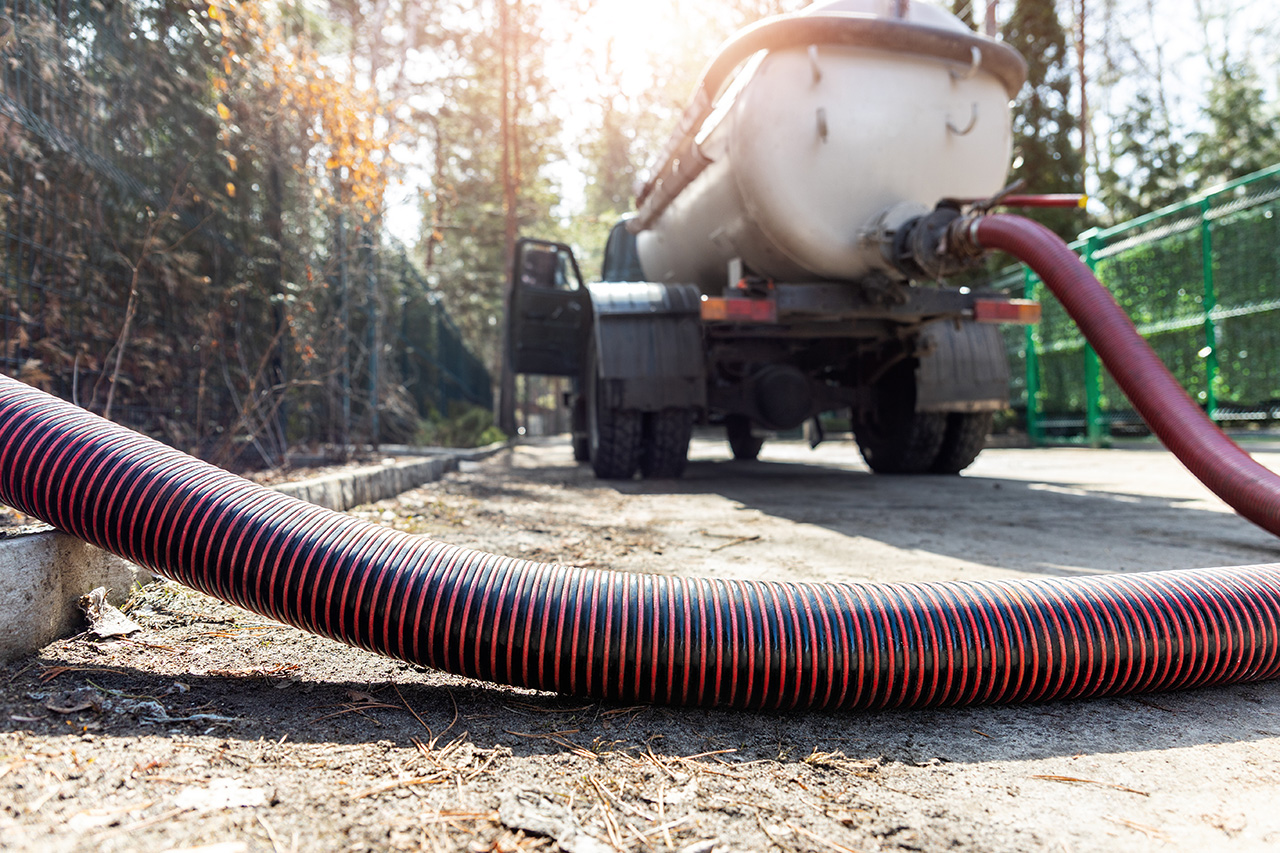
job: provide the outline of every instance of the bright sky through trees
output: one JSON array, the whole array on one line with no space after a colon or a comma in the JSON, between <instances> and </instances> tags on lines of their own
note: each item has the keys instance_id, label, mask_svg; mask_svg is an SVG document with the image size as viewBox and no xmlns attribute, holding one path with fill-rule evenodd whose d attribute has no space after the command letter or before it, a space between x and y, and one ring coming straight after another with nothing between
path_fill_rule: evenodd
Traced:
<instances>
[{"instance_id":1,"label":"bright sky through trees","mask_svg":"<svg viewBox=\"0 0 1280 853\"><path fill-rule=\"evenodd\" d=\"M601 102L612 98L620 110L634 110L641 104L673 113L681 107L705 64L722 41L734 31L743 14L741 0L550 0L540 5L543 30L553 47L547 58L547 71L553 85L554 111L563 120L567 159L552 170L564 200L558 215L569 217L582 207L583 170L575 146L595 131ZM1280 90L1280 21L1275 0L1086 0L1086 52L1093 131L1105 135L1111 125L1108 116L1121 113L1137 93L1163 83L1171 119L1186 134L1198 128L1212 66L1226 58L1249 61L1260 71L1260 81L1274 104ZM419 185L410 168L403 187L393 190L388 200L393 231L411 241L417 233ZM1081 0L1058 0L1060 20L1073 32ZM1000 0L997 10L1001 20L1012 10L1014 0ZM800 2L780 2L780 8L795 8ZM986 0L974 0L981 12Z\"/></svg>"}]
</instances>

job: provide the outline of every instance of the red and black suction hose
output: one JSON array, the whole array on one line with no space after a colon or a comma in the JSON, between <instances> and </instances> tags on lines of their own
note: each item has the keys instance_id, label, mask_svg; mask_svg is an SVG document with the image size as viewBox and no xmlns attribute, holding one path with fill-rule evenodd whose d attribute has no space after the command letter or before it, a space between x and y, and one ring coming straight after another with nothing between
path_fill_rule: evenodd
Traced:
<instances>
[{"instance_id":1,"label":"red and black suction hose","mask_svg":"<svg viewBox=\"0 0 1280 853\"><path fill-rule=\"evenodd\" d=\"M983 249L1001 249L1021 259L1037 273L1068 312L1148 426L1192 474L1243 516L1273 534L1280 535L1280 477L1254 460L1219 429L1191 399L1143 339L1111 295L1086 266L1051 230L1023 217L999 214L971 219L960 236Z\"/></svg>"},{"instance_id":2,"label":"red and black suction hose","mask_svg":"<svg viewBox=\"0 0 1280 853\"><path fill-rule=\"evenodd\" d=\"M1280 669L1280 566L1017 581L921 584L823 584L738 581L588 570L502 558L382 528L266 490L13 380L0 376L0 501L189 586L269 617L373 651L480 679L611 700L775 708L867 708L1029 701L1159 690L1276 677ZM1061 275L1068 289L1101 287L1083 276L1045 238L1004 216L978 221L972 239L1026 254L1047 282ZM1210 477L1241 500L1249 517L1274 525L1277 487L1215 441L1203 452ZM1143 342L1109 319L1097 331L1123 359L1141 361L1134 383L1150 383L1148 358L1129 351ZM1116 312L1115 301L1085 294L1078 310ZM1098 347L1113 369L1113 349Z\"/></svg>"}]
</instances>

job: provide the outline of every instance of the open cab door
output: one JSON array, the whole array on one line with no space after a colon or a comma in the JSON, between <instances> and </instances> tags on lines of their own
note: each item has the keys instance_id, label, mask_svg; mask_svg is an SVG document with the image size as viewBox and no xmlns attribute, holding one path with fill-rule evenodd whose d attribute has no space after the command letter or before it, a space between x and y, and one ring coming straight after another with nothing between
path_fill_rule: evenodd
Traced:
<instances>
[{"instance_id":1,"label":"open cab door","mask_svg":"<svg viewBox=\"0 0 1280 853\"><path fill-rule=\"evenodd\" d=\"M591 330L592 308L589 293L584 285L571 249L565 244L525 238L516 243L513 273L512 302L508 332L508 344L515 373L573 376L580 376Z\"/></svg>"}]
</instances>

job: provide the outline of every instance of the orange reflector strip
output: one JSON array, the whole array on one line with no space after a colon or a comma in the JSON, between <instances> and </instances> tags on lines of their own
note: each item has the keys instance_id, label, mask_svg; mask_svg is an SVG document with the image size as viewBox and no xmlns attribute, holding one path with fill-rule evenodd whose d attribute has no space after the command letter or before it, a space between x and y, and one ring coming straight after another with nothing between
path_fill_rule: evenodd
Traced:
<instances>
[{"instance_id":1,"label":"orange reflector strip","mask_svg":"<svg viewBox=\"0 0 1280 853\"><path fill-rule=\"evenodd\" d=\"M974 319L981 323L1004 323L1026 325L1032 325L1038 323L1041 317L1041 305L1037 301L1021 299L1005 300L989 300L977 299L974 303Z\"/></svg>"},{"instance_id":2,"label":"orange reflector strip","mask_svg":"<svg viewBox=\"0 0 1280 853\"><path fill-rule=\"evenodd\" d=\"M771 299L711 297L703 296L701 303L701 319L707 322L742 322L768 324L777 323L777 302Z\"/></svg>"}]
</instances>

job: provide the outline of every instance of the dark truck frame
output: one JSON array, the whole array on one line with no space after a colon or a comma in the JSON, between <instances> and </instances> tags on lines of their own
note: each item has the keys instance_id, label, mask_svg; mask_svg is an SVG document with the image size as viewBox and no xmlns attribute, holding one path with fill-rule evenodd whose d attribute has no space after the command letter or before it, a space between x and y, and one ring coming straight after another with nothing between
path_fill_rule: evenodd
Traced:
<instances>
[{"instance_id":1,"label":"dark truck frame","mask_svg":"<svg viewBox=\"0 0 1280 853\"><path fill-rule=\"evenodd\" d=\"M924 286L879 275L852 282L777 283L731 273L722 296L703 295L695 285L645 282L625 220L613 227L606 249L601 282L585 285L570 247L558 243L522 238L515 249L507 345L515 373L570 376L575 382L565 401L572 413L574 455L602 478L677 477L683 473L694 423L723 425L735 459L755 459L768 432L797 428L824 411L848 411L858 446L870 468L879 473L957 473L977 458L997 412L1007 406L1009 374L999 322L1034 322L1039 305L962 287Z\"/></svg>"}]
</instances>

